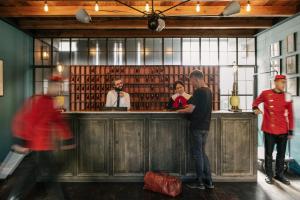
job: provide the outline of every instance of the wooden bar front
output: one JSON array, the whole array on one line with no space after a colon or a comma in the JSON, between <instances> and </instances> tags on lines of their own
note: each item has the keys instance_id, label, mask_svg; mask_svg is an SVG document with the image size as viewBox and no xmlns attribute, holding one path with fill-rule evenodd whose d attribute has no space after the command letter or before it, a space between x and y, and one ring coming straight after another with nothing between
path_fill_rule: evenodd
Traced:
<instances>
[{"instance_id":1,"label":"wooden bar front","mask_svg":"<svg viewBox=\"0 0 300 200\"><path fill-rule=\"evenodd\" d=\"M180 177L184 180L190 179L195 177L194 163L191 157L190 150L188 124L189 124L184 115L172 112L70 112L64 114L65 118L69 121L76 139L77 148L73 150L58 153L58 159L67 164L61 175L61 181L101 181L105 182L114 181L143 181L143 177L146 172L150 170L167 172ZM257 118L251 113L214 112L212 115L211 127L206 148L210 161L214 181L256 181L257 139Z\"/></svg>"}]
</instances>

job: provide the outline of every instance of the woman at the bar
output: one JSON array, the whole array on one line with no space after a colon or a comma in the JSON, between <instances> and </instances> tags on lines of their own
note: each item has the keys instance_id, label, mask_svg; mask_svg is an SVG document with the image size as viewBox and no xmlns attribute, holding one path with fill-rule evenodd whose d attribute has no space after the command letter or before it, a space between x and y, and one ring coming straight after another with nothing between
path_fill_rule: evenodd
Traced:
<instances>
[{"instance_id":1,"label":"woman at the bar","mask_svg":"<svg viewBox=\"0 0 300 200\"><path fill-rule=\"evenodd\" d=\"M173 95L171 97L167 105L167 109L170 110L175 110L184 108L188 103L191 97L191 95L186 93L185 91L184 84L182 81L176 81L174 84L174 89L176 93Z\"/></svg>"}]
</instances>

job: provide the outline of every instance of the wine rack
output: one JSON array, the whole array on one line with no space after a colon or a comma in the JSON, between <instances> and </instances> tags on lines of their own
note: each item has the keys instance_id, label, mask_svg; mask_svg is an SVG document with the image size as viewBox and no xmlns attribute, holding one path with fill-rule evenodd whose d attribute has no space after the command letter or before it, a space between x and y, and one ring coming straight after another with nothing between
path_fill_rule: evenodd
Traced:
<instances>
[{"instance_id":1,"label":"wine rack","mask_svg":"<svg viewBox=\"0 0 300 200\"><path fill-rule=\"evenodd\" d=\"M98 111L105 106L106 95L113 86L113 80L120 77L124 83L124 90L130 94L131 106L131 110L161 110L165 109L166 105L170 98L174 93L173 85L175 81L180 80L184 82L186 92L192 94L193 90L188 78L189 74L196 69L202 70L205 76L205 81L211 89L213 94L213 109L218 111L220 107L219 86L219 67L217 66L198 67L194 66L170 66L70 66L70 111Z\"/></svg>"}]
</instances>

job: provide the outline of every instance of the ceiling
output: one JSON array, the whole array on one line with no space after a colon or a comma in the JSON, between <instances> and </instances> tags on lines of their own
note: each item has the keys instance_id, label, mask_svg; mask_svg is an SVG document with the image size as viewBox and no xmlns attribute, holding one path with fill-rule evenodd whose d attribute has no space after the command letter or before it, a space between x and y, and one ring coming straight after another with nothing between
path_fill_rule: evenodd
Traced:
<instances>
[{"instance_id":1,"label":"ceiling","mask_svg":"<svg viewBox=\"0 0 300 200\"><path fill-rule=\"evenodd\" d=\"M96 12L94 9L95 1L81 0L48 0L49 12L43 11L44 0L0 0L0 17L14 24L24 30L35 32L42 30L109 30L113 29L124 30L130 30L134 29L147 30L147 21L142 14L119 3L112 0L99 0L100 11ZM246 8L247 0L239 0L241 7L241 13L228 17L220 17L220 15L231 0L193 0L166 12L166 30L175 30L177 29L184 30L188 29L193 31L198 30L224 30L233 29L262 30L270 27L282 19L292 16L300 11L300 0L250 0L251 6L251 11L247 13ZM84 24L77 22L74 16L79 8L85 8L92 18L92 23L88 24ZM154 6L155 10L164 10L181 2L183 0L163 1L154 0ZM147 0L120 0L123 2L138 9L144 11ZM201 12L196 12L195 7L198 1L201 6Z\"/></svg>"}]
</instances>

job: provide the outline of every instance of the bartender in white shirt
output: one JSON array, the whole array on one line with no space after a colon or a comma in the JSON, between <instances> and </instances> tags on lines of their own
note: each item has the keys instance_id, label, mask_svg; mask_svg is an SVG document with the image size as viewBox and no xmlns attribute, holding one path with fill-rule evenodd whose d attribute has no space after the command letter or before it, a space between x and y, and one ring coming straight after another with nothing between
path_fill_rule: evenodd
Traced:
<instances>
[{"instance_id":1,"label":"bartender in white shirt","mask_svg":"<svg viewBox=\"0 0 300 200\"><path fill-rule=\"evenodd\" d=\"M123 91L122 92L123 86L123 81L120 79L118 79L114 81L114 89L109 91L107 95L106 102L106 107L127 107L128 111L130 108L130 98L129 94Z\"/></svg>"}]
</instances>

